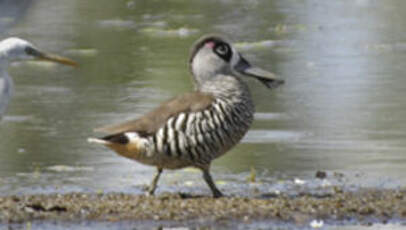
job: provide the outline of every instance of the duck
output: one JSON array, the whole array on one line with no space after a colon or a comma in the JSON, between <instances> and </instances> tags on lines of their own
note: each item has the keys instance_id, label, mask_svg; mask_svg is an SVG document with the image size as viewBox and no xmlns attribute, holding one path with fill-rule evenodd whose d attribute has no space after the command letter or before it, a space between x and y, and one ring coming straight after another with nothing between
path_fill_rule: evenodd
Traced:
<instances>
[{"instance_id":1,"label":"duck","mask_svg":"<svg viewBox=\"0 0 406 230\"><path fill-rule=\"evenodd\" d=\"M257 79L268 88L275 88L284 82L272 73L249 63L228 40L218 35L205 35L196 41L192 47L189 60L189 67L195 87L193 91L173 98L163 103L156 108L137 119L124 122L119 124L109 125L96 129L96 131L103 132L105 136L97 138L89 138L88 142L104 145L122 156L146 165L156 167L156 172L146 194L153 195L160 177L164 169L174 170L189 167L193 167L201 170L203 178L215 198L223 196L223 194L217 187L210 172L211 162L223 155L238 144L250 128L254 118L255 106L246 79L251 78Z\"/></svg>"}]
</instances>

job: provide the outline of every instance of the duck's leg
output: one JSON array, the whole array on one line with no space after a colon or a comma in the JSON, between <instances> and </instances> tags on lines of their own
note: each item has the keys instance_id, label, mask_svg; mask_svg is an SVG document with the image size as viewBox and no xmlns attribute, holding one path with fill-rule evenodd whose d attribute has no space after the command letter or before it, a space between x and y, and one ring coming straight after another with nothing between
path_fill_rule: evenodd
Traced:
<instances>
[{"instance_id":1,"label":"duck's leg","mask_svg":"<svg viewBox=\"0 0 406 230\"><path fill-rule=\"evenodd\" d=\"M206 183L207 183L211 190L213 194L213 197L216 198L222 197L223 195L220 191L216 186L211 176L209 169L210 169L210 165L207 166L202 168L201 168L203 172L203 177Z\"/></svg>"},{"instance_id":2,"label":"duck's leg","mask_svg":"<svg viewBox=\"0 0 406 230\"><path fill-rule=\"evenodd\" d=\"M153 195L156 189L158 181L163 170L162 168L157 168L157 171L148 189L148 193L146 194L150 195Z\"/></svg>"}]
</instances>

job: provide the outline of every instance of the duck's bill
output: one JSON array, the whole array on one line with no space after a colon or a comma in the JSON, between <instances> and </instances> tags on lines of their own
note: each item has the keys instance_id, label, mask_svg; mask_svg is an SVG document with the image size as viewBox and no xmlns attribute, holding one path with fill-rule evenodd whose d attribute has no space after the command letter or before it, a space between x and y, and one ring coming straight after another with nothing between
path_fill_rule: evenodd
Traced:
<instances>
[{"instance_id":1,"label":"duck's bill","mask_svg":"<svg viewBox=\"0 0 406 230\"><path fill-rule=\"evenodd\" d=\"M41 53L36 57L40 60L47 61L49 61L54 62L62 64L76 67L78 65L75 61L71 60L71 59L56 55L53 54Z\"/></svg>"},{"instance_id":2,"label":"duck's bill","mask_svg":"<svg viewBox=\"0 0 406 230\"><path fill-rule=\"evenodd\" d=\"M263 84L269 88L274 88L284 83L284 81L280 79L277 79L276 75L270 72L265 70L258 67L253 66L247 61L242 57L241 57L235 68L237 71L246 76L254 77L255 78L262 82Z\"/></svg>"}]
</instances>

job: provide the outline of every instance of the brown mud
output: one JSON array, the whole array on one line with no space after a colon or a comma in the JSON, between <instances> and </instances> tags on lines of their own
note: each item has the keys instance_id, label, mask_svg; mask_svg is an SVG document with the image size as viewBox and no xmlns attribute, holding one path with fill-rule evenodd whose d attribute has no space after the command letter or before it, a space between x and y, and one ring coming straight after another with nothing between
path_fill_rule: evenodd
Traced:
<instances>
[{"instance_id":1,"label":"brown mud","mask_svg":"<svg viewBox=\"0 0 406 230\"><path fill-rule=\"evenodd\" d=\"M349 221L354 220L361 223L370 221L386 223L392 220L401 220L406 218L406 190L400 189L360 189L356 191L343 191L337 187L331 193L320 195L303 193L295 196L267 194L263 194L256 197L224 197L216 199L209 197L198 196L183 194L160 194L152 196L116 193L99 194L77 193L42 195L28 195L0 197L0 222L5 223L20 223L30 221L109 221L113 222L120 221L214 221L220 221L237 220L245 222L258 221L279 221L303 224L315 219L329 221Z\"/></svg>"}]
</instances>

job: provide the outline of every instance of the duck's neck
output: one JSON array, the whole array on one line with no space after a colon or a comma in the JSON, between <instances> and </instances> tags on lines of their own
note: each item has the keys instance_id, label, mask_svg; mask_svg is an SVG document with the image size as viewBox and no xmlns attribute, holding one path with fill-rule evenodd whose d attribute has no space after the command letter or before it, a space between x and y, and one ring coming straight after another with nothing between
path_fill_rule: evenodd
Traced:
<instances>
[{"instance_id":1,"label":"duck's neck","mask_svg":"<svg viewBox=\"0 0 406 230\"><path fill-rule=\"evenodd\" d=\"M243 81L236 77L227 75L218 75L210 80L206 81L202 84L197 85L197 90L203 92L212 94L216 97L235 98L242 98L251 100L251 95L247 85Z\"/></svg>"}]
</instances>

